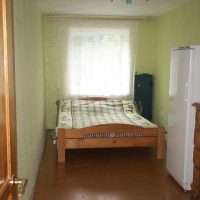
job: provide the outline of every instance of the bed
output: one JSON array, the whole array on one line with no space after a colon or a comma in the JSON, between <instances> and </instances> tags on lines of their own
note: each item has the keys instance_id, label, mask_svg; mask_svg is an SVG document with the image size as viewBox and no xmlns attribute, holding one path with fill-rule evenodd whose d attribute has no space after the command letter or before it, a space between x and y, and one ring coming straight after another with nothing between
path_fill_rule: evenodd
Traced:
<instances>
[{"instance_id":1,"label":"bed","mask_svg":"<svg viewBox=\"0 0 200 200\"><path fill-rule=\"evenodd\" d=\"M58 162L65 162L66 157L65 150L70 149L97 148L106 148L129 147L156 147L157 151L157 159L164 159L164 129L156 125L145 119L138 113L134 100L120 100L99 98L95 98L91 98L75 100L66 99L57 101L57 107L58 111L56 132L57 136L57 142Z\"/></svg>"}]
</instances>

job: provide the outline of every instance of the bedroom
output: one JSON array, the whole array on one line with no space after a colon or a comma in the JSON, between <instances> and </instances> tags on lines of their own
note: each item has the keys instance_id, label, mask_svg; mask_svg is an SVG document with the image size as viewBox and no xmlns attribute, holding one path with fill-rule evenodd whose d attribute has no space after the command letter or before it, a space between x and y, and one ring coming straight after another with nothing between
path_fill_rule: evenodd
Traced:
<instances>
[{"instance_id":1,"label":"bedroom","mask_svg":"<svg viewBox=\"0 0 200 200\"><path fill-rule=\"evenodd\" d=\"M43 41L43 20L41 14L34 1L14 0L14 27L15 45L16 89L17 134L18 168L18 177L27 177L29 180L26 193L21 199L29 199L34 187L42 151L44 144L44 133L46 128L53 128L45 120L49 115L44 112L51 112L45 108L47 97L45 93L44 79L45 75L44 66ZM138 73L150 73L154 75L155 84L154 87L154 107L153 105L154 122L162 126L166 127L167 123L168 107L168 93L169 77L170 51L171 47L200 43L200 30L199 25L200 21L199 10L200 4L198 0L193 0L181 6L156 17L150 22L140 22L139 27L139 40L136 64L136 69ZM51 120L55 123L54 119Z\"/></svg>"}]
</instances>

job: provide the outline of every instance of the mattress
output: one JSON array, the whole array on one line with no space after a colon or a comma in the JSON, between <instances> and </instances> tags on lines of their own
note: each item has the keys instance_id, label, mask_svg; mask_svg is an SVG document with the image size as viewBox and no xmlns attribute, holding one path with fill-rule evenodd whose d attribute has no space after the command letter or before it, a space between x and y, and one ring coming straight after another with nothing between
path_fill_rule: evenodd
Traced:
<instances>
[{"instance_id":1,"label":"mattress","mask_svg":"<svg viewBox=\"0 0 200 200\"><path fill-rule=\"evenodd\" d=\"M151 122L144 118L138 113L136 105L133 100L121 100L111 99L95 101L93 100L73 100L66 99L62 100L59 100L57 128L74 129L78 129L97 125L104 124L126 124L138 126L145 128L156 128L157 126ZM113 137L117 137L114 134ZM122 138L125 135L121 135ZM110 138L110 133L109 136Z\"/></svg>"}]
</instances>

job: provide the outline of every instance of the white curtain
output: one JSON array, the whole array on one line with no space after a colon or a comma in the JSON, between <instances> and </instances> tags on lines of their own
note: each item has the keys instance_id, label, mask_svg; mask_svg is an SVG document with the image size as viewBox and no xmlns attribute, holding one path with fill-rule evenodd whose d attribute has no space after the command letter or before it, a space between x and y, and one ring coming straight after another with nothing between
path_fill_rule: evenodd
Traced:
<instances>
[{"instance_id":1,"label":"white curtain","mask_svg":"<svg viewBox=\"0 0 200 200\"><path fill-rule=\"evenodd\" d=\"M76 20L68 20L64 21L55 21L51 22L55 27L56 33L51 40L55 40L56 56L56 62L53 63L57 65L57 82L58 98L62 99L67 97L72 98L87 96L105 96L119 98L123 97L124 98L132 96L133 88L134 58L134 54L137 43L137 22L119 21L102 21L84 20L80 21Z\"/></svg>"}]
</instances>

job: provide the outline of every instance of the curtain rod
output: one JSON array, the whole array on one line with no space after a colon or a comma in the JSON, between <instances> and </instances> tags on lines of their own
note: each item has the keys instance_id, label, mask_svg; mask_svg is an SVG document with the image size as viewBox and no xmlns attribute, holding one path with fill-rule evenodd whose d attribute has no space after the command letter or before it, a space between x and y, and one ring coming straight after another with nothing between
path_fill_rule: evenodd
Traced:
<instances>
[{"instance_id":1,"label":"curtain rod","mask_svg":"<svg viewBox=\"0 0 200 200\"><path fill-rule=\"evenodd\" d=\"M47 19L50 20L66 20L70 19L87 20L131 20L129 21L134 20L138 21L143 20L149 21L153 18L150 16L125 16L109 15L47 15Z\"/></svg>"}]
</instances>

